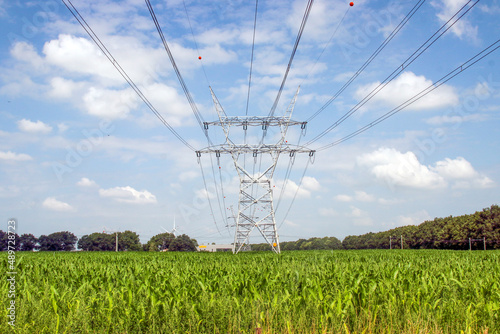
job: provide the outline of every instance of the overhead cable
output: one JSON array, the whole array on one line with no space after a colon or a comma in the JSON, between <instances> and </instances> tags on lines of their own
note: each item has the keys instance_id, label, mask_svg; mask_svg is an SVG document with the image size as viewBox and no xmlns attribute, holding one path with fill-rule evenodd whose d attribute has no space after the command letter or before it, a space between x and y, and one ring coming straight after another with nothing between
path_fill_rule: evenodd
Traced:
<instances>
[{"instance_id":1,"label":"overhead cable","mask_svg":"<svg viewBox=\"0 0 500 334\"><path fill-rule=\"evenodd\" d=\"M481 0L477 0L459 16L458 15L474 0L470 0L463 6L445 23L425 42L410 56L400 65L385 79L379 84L359 102L330 126L304 145L308 146L321 138L338 126L368 102L377 94L404 71L404 70L418 58L444 34L450 29L466 14Z\"/></svg>"},{"instance_id":2,"label":"overhead cable","mask_svg":"<svg viewBox=\"0 0 500 334\"><path fill-rule=\"evenodd\" d=\"M256 0L255 9L254 23L253 32L252 48L251 53L251 58L249 76L248 88L247 99L245 115L247 116L248 114L250 96L251 84L252 74L254 55L255 40L256 30L257 17L258 9L258 0ZM245 143L246 141L246 131L245 133Z\"/></svg>"},{"instance_id":3,"label":"overhead cable","mask_svg":"<svg viewBox=\"0 0 500 334\"><path fill-rule=\"evenodd\" d=\"M149 0L145 0L151 16L154 22L159 35L162 41L164 47L169 57L170 61L172 65L186 97L197 120L201 129L206 136L210 143L211 142L208 136L208 132L205 131L203 124L204 121L198 109L196 104L189 91L185 83L177 66L174 58L171 52L164 35L153 8Z\"/></svg>"},{"instance_id":4,"label":"overhead cable","mask_svg":"<svg viewBox=\"0 0 500 334\"><path fill-rule=\"evenodd\" d=\"M391 33L377 49L373 53L353 75L322 107L306 120L308 123L317 116L323 111L354 81L379 54L405 25L424 3L427 0L419 0L407 15L403 19L394 29Z\"/></svg>"},{"instance_id":5,"label":"overhead cable","mask_svg":"<svg viewBox=\"0 0 500 334\"><path fill-rule=\"evenodd\" d=\"M195 151L194 147L191 145L178 133L174 129L156 109L130 77L128 75L111 53L106 47L75 7L70 0L62 0L65 5L96 45L102 52L120 74L139 97L155 115L174 135L178 139L187 147L191 150Z\"/></svg>"},{"instance_id":6,"label":"overhead cable","mask_svg":"<svg viewBox=\"0 0 500 334\"><path fill-rule=\"evenodd\" d=\"M381 116L372 122L357 130L350 134L327 145L321 147L316 151L321 151L333 147L364 132L374 126L383 121L416 102L439 87L447 82L487 56L499 48L500 48L500 40L498 40L492 44L441 78L418 93L395 108Z\"/></svg>"},{"instance_id":7,"label":"overhead cable","mask_svg":"<svg viewBox=\"0 0 500 334\"><path fill-rule=\"evenodd\" d=\"M269 117L273 117L278 104L285 84L292 64L293 60L301 38L311 10L314 0L309 0L300 26L292 52L279 90L272 107L269 113Z\"/></svg>"}]
</instances>

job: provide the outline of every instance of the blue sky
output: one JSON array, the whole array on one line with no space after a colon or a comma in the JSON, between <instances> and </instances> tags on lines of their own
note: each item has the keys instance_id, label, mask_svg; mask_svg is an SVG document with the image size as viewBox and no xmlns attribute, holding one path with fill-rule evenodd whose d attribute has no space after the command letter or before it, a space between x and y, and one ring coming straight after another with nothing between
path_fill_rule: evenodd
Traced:
<instances>
[{"instance_id":1,"label":"blue sky","mask_svg":"<svg viewBox=\"0 0 500 334\"><path fill-rule=\"evenodd\" d=\"M229 205L237 207L238 179L229 157L221 157L219 174L215 157L201 156L201 167L194 152L182 144L149 110L97 48L61 1L0 1L0 23L2 31L0 61L0 217L19 219L19 233L47 234L68 229L79 236L104 230L136 231L144 242L177 224L178 230L202 242L224 243L233 241ZM307 155L297 155L286 186L281 192L290 158L282 155L274 177L276 214L281 241L327 235L339 238L421 222L438 217L470 213L498 203L500 176L499 134L500 64L497 50L409 107L358 136L316 154L313 164ZM180 71L205 121L217 119L209 88L210 84L228 115L245 115L253 31L255 3L244 1L184 1L151 1ZM418 1L356 1L352 8L346 1L315 1L277 108L277 116L283 113L300 84L301 88L292 119L304 121L321 108L356 72ZM208 145L179 84L144 1L73 0L74 4L110 52L159 112L191 146L200 150ZM431 85L500 37L500 1L481 1L379 93L336 128L308 147L315 150L346 136L369 123ZM467 2L462 0L427 0L404 27L360 75L327 108L309 122L304 136L298 128L291 128L286 139L292 143L307 143L346 113L399 66ZM267 115L279 90L307 1L259 1L249 111L250 115ZM222 130L210 127L209 134L214 144L223 142ZM250 133L249 141L258 139L259 133ZM271 131L267 138L276 139L277 131ZM251 242L263 241L256 235Z\"/></svg>"}]
</instances>

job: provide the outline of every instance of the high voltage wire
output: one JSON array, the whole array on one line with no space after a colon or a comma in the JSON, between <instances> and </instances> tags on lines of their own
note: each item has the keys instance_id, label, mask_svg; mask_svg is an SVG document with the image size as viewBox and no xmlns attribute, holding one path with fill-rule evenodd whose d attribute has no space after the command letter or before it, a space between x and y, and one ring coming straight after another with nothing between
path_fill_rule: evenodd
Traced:
<instances>
[{"instance_id":1,"label":"high voltage wire","mask_svg":"<svg viewBox=\"0 0 500 334\"><path fill-rule=\"evenodd\" d=\"M376 125L416 102L439 87L447 82L490 54L499 48L500 48L500 40L498 40L492 44L441 78L440 79L401 104L397 107L386 113L372 122L344 137L327 145L320 147L317 151L328 149L356 136Z\"/></svg>"},{"instance_id":2,"label":"high voltage wire","mask_svg":"<svg viewBox=\"0 0 500 334\"><path fill-rule=\"evenodd\" d=\"M328 107L350 84L354 81L379 54L405 25L424 3L427 0L419 0L411 10L395 28L391 33L384 41L365 62L354 74L324 105L310 117L306 120L308 123L312 120Z\"/></svg>"},{"instance_id":3,"label":"high voltage wire","mask_svg":"<svg viewBox=\"0 0 500 334\"><path fill-rule=\"evenodd\" d=\"M251 58L249 74L248 90L247 97L246 110L245 114L247 117L248 113L250 96L251 85L252 73L254 57L255 38L256 32L257 15L258 11L258 0L256 0L255 9L254 23L253 32L252 48L251 53Z\"/></svg>"},{"instance_id":4,"label":"high voltage wire","mask_svg":"<svg viewBox=\"0 0 500 334\"><path fill-rule=\"evenodd\" d=\"M198 45L194 33L187 9L186 5L184 0L183 0L183 4L186 15L190 29L192 37L198 54L198 58L201 60L202 59ZM203 64L203 62L201 62L201 66L206 80L208 85L209 86L210 86L210 82L206 73L205 68Z\"/></svg>"},{"instance_id":5,"label":"high voltage wire","mask_svg":"<svg viewBox=\"0 0 500 334\"><path fill-rule=\"evenodd\" d=\"M297 49L302 35L310 13L314 0L309 0L298 32L294 46L292 50L288 64L282 82L275 100L273 105L269 113L269 117L273 117L278 104L285 84Z\"/></svg>"},{"instance_id":6,"label":"high voltage wire","mask_svg":"<svg viewBox=\"0 0 500 334\"><path fill-rule=\"evenodd\" d=\"M281 223L278 228L278 229L281 228L281 227L286 220L290 212L294 202L297 196L299 190L302 184L309 165L311 161L312 157L308 157L310 158L308 159L301 178L299 184L293 197L289 207Z\"/></svg>"},{"instance_id":7,"label":"high voltage wire","mask_svg":"<svg viewBox=\"0 0 500 334\"><path fill-rule=\"evenodd\" d=\"M151 16L154 22L159 35L162 41L164 47L169 57L170 61L172 65L186 97L197 120L201 129L206 136L208 141L211 143L208 133L204 129L203 123L204 121L201 114L198 109L183 79L177 66L174 58L171 52L164 35L153 8L149 0L145 0L147 6Z\"/></svg>"},{"instance_id":8,"label":"high voltage wire","mask_svg":"<svg viewBox=\"0 0 500 334\"><path fill-rule=\"evenodd\" d=\"M316 59L313 65L309 71L306 77L302 82L300 86L302 86L302 83L309 78L310 75L316 66L320 59L324 53L335 36L338 30L342 24L346 17L350 9L350 7L348 7L335 29L331 35L328 41L321 52ZM309 122L309 120L306 121Z\"/></svg>"},{"instance_id":9,"label":"high voltage wire","mask_svg":"<svg viewBox=\"0 0 500 334\"><path fill-rule=\"evenodd\" d=\"M383 81L378 85L367 95L346 113L330 126L304 145L308 146L320 139L342 123L353 114L373 98L377 94L404 71L404 70L418 58L444 34L450 29L466 14L481 0L476 0L469 8L458 17L457 17L463 9L467 7L473 0L470 0L463 6L445 23L410 56L400 65Z\"/></svg>"},{"instance_id":10,"label":"high voltage wire","mask_svg":"<svg viewBox=\"0 0 500 334\"><path fill-rule=\"evenodd\" d=\"M70 0L61 0L96 45L102 52L120 74L139 97L163 124L187 147L191 150L195 151L194 147L185 140L174 129L163 117L156 109L130 77L128 75L104 44L79 12L75 7Z\"/></svg>"},{"instance_id":11,"label":"high voltage wire","mask_svg":"<svg viewBox=\"0 0 500 334\"><path fill-rule=\"evenodd\" d=\"M205 175L203 169L203 167L201 161L201 157L199 160L199 163L203 180L205 188L206 194L213 220L219 234L222 235L222 234L220 231L216 221L215 216L212 205L210 200L210 196L207 185Z\"/></svg>"}]
</instances>

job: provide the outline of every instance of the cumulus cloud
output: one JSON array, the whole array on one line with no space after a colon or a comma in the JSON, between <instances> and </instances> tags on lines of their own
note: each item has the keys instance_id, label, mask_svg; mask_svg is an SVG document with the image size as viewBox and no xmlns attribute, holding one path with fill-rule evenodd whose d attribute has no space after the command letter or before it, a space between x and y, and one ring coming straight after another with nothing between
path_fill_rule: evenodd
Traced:
<instances>
[{"instance_id":1,"label":"cumulus cloud","mask_svg":"<svg viewBox=\"0 0 500 334\"><path fill-rule=\"evenodd\" d=\"M67 203L58 200L53 197L47 197L42 204L43 207L50 210L54 211L58 211L62 212L67 211L72 211L73 207Z\"/></svg>"},{"instance_id":2,"label":"cumulus cloud","mask_svg":"<svg viewBox=\"0 0 500 334\"><path fill-rule=\"evenodd\" d=\"M430 3L438 10L436 15L441 23L445 23L462 7L469 1L467 0L437 0ZM473 26L467 18L462 18L452 26L450 30L454 34L461 39L469 39L473 41L477 41L478 30L478 26Z\"/></svg>"},{"instance_id":3,"label":"cumulus cloud","mask_svg":"<svg viewBox=\"0 0 500 334\"><path fill-rule=\"evenodd\" d=\"M101 89L93 87L92 86L83 97L84 106L89 114L105 119L121 119L127 117L131 110L137 107L137 98L132 89L116 90Z\"/></svg>"},{"instance_id":4,"label":"cumulus cloud","mask_svg":"<svg viewBox=\"0 0 500 334\"><path fill-rule=\"evenodd\" d=\"M451 184L453 187L466 188L484 188L492 186L494 183L491 179L477 172L468 161L461 157L454 159L447 158L444 160L436 162L435 166L426 166L420 163L413 152L402 153L394 149L386 148L382 148L371 153L360 156L357 160L360 165L368 167L372 174L378 179L384 182L391 187L397 186L421 189L434 189L447 187Z\"/></svg>"},{"instance_id":5,"label":"cumulus cloud","mask_svg":"<svg viewBox=\"0 0 500 334\"><path fill-rule=\"evenodd\" d=\"M371 218L368 213L354 206L350 206L350 213L348 213L348 216L353 219L353 221L354 225L361 226L368 226L373 225L373 221Z\"/></svg>"},{"instance_id":6,"label":"cumulus cloud","mask_svg":"<svg viewBox=\"0 0 500 334\"><path fill-rule=\"evenodd\" d=\"M455 181L453 187L458 188L487 188L493 186L494 182L489 178L477 172L470 163L462 157L459 157L455 159L446 158L446 160L438 161L433 169L434 170L445 178Z\"/></svg>"},{"instance_id":7,"label":"cumulus cloud","mask_svg":"<svg viewBox=\"0 0 500 334\"><path fill-rule=\"evenodd\" d=\"M370 101L380 103L392 107L396 107L433 84L431 80L426 79L425 76L419 76L411 72L404 72L373 97ZM442 85L436 90L406 108L409 110L423 110L441 108L455 105L459 102L459 98L453 87L446 85ZM381 82L375 82L370 84L362 86L355 93L356 98L362 99L378 86Z\"/></svg>"},{"instance_id":8,"label":"cumulus cloud","mask_svg":"<svg viewBox=\"0 0 500 334\"><path fill-rule=\"evenodd\" d=\"M338 214L334 209L330 208L320 208L318 211L321 216L326 217L331 217L338 216Z\"/></svg>"},{"instance_id":9,"label":"cumulus cloud","mask_svg":"<svg viewBox=\"0 0 500 334\"><path fill-rule=\"evenodd\" d=\"M349 202L353 200L353 198L351 196L342 194L340 195L335 196L335 200L343 202Z\"/></svg>"},{"instance_id":10,"label":"cumulus cloud","mask_svg":"<svg viewBox=\"0 0 500 334\"><path fill-rule=\"evenodd\" d=\"M47 134L51 132L52 131L52 127L40 121L33 122L27 119L23 119L17 122L18 126L19 129L24 132L32 133Z\"/></svg>"},{"instance_id":11,"label":"cumulus cloud","mask_svg":"<svg viewBox=\"0 0 500 334\"><path fill-rule=\"evenodd\" d=\"M83 177L80 181L77 182L77 185L83 187L92 187L97 186L96 182L87 178Z\"/></svg>"},{"instance_id":12,"label":"cumulus cloud","mask_svg":"<svg viewBox=\"0 0 500 334\"><path fill-rule=\"evenodd\" d=\"M390 186L398 186L427 189L443 188L446 184L444 178L419 162L416 156L413 152L402 153L394 149L386 148L382 148L371 153L362 155L357 159L360 165L369 167L371 172L376 178L385 182Z\"/></svg>"},{"instance_id":13,"label":"cumulus cloud","mask_svg":"<svg viewBox=\"0 0 500 334\"><path fill-rule=\"evenodd\" d=\"M65 99L72 98L77 90L83 88L83 83L74 82L74 81L59 77L55 77L50 80L50 86L49 95L53 97L58 98Z\"/></svg>"},{"instance_id":14,"label":"cumulus cloud","mask_svg":"<svg viewBox=\"0 0 500 334\"><path fill-rule=\"evenodd\" d=\"M70 72L97 76L115 80L120 80L120 76L112 66L109 61L93 42L85 38L77 37L65 34L60 34L57 39L46 42L43 48L43 52L45 55L45 60L50 64L58 67Z\"/></svg>"},{"instance_id":15,"label":"cumulus cloud","mask_svg":"<svg viewBox=\"0 0 500 334\"><path fill-rule=\"evenodd\" d=\"M354 200L356 200L362 202L370 202L375 201L375 197L363 191L355 191L355 195L353 196L342 194L335 196L335 200L343 202L350 202Z\"/></svg>"},{"instance_id":16,"label":"cumulus cloud","mask_svg":"<svg viewBox=\"0 0 500 334\"><path fill-rule=\"evenodd\" d=\"M421 211L413 213L413 214L406 215L402 215L398 216L395 224L392 225L398 226L417 225L427 220L431 220L431 216L425 210L421 210Z\"/></svg>"},{"instance_id":17,"label":"cumulus cloud","mask_svg":"<svg viewBox=\"0 0 500 334\"><path fill-rule=\"evenodd\" d=\"M157 199L153 194L146 190L138 191L133 188L129 186L123 187L116 187L108 189L100 189L99 192L100 196L103 197L111 198L119 202L122 202L134 204L157 203Z\"/></svg>"},{"instance_id":18,"label":"cumulus cloud","mask_svg":"<svg viewBox=\"0 0 500 334\"><path fill-rule=\"evenodd\" d=\"M295 196L298 198L306 198L310 197L312 192L317 191L321 189L320 183L313 177L305 176L302 181L301 187L295 182L289 179L286 183L282 180L276 180L275 196L277 194L281 195L282 187L285 186L283 193L283 198L292 198Z\"/></svg>"},{"instance_id":19,"label":"cumulus cloud","mask_svg":"<svg viewBox=\"0 0 500 334\"><path fill-rule=\"evenodd\" d=\"M25 42L18 42L13 45L10 51L11 55L16 59L28 63L35 68L40 69L43 67L44 60L36 51L33 45Z\"/></svg>"},{"instance_id":20,"label":"cumulus cloud","mask_svg":"<svg viewBox=\"0 0 500 334\"><path fill-rule=\"evenodd\" d=\"M32 157L27 154L19 153L15 153L10 151L4 152L0 151L0 160L15 161L25 161L32 160Z\"/></svg>"},{"instance_id":21,"label":"cumulus cloud","mask_svg":"<svg viewBox=\"0 0 500 334\"><path fill-rule=\"evenodd\" d=\"M463 116L455 115L451 115L435 116L428 119L425 121L429 124L437 126L445 124L458 124L471 121L483 121L487 119L487 115L477 114L472 114Z\"/></svg>"}]
</instances>

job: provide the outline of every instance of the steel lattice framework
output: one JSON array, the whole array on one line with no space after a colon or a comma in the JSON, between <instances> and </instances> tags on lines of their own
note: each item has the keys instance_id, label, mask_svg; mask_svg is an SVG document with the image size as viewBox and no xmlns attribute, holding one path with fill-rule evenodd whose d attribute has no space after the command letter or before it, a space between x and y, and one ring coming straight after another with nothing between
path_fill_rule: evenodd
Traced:
<instances>
[{"instance_id":1,"label":"steel lattice framework","mask_svg":"<svg viewBox=\"0 0 500 334\"><path fill-rule=\"evenodd\" d=\"M215 145L196 151L197 157L200 158L203 153L215 154L218 159L223 154L228 154L232 157L240 182L239 193L238 212L235 218L236 225L233 248L234 253L247 249L249 236L253 230L257 229L275 253L280 253L280 248L273 201L273 189L272 180L280 154L287 154L292 158L297 153L307 153L312 157L315 151L302 146L288 144L285 138L289 125L300 125L303 130L306 126L306 122L299 122L291 119L299 88L282 117L272 116L263 117L255 116L227 116L211 88L210 89L219 120L211 122L204 122L204 130L208 131L209 126L221 126L225 135L225 142L219 145ZM235 144L230 136L230 127L242 127L245 132L250 127L262 127L262 138L258 144ZM256 162L257 156L266 154L270 156L270 162L258 173L249 172L241 162L246 154L251 154ZM281 134L279 140L273 144L264 144L264 139L269 127L279 127Z\"/></svg>"}]
</instances>

